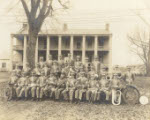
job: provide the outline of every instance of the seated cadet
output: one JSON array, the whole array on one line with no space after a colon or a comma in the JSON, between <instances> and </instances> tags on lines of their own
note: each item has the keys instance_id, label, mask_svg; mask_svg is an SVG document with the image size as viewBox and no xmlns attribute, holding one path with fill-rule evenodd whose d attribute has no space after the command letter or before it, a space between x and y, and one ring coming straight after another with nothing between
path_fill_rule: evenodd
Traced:
<instances>
[{"instance_id":1,"label":"seated cadet","mask_svg":"<svg viewBox=\"0 0 150 120\"><path fill-rule=\"evenodd\" d=\"M56 90L57 83L57 79L55 75L55 73L50 73L50 77L47 79L47 83L46 88L49 92L49 97L52 98L54 97L54 94Z\"/></svg>"},{"instance_id":2,"label":"seated cadet","mask_svg":"<svg viewBox=\"0 0 150 120\"><path fill-rule=\"evenodd\" d=\"M67 85L69 86L66 86L69 91L69 98L70 102L73 102L75 89L76 89L75 85L76 81L75 76L75 72L72 72L70 75L70 77L68 77L68 84Z\"/></svg>"},{"instance_id":3,"label":"seated cadet","mask_svg":"<svg viewBox=\"0 0 150 120\"><path fill-rule=\"evenodd\" d=\"M18 82L18 86L16 90L17 96L19 98L21 98L23 95L25 91L25 87L26 79L25 72L22 72L22 74Z\"/></svg>"},{"instance_id":4,"label":"seated cadet","mask_svg":"<svg viewBox=\"0 0 150 120\"><path fill-rule=\"evenodd\" d=\"M111 93L110 86L110 81L107 79L105 78L108 77L104 74L100 75L102 76L100 81L99 82L99 86L100 86L99 90L99 94L101 94L101 92L104 92L106 96L106 101L108 101ZM100 95L99 98L100 100Z\"/></svg>"},{"instance_id":5,"label":"seated cadet","mask_svg":"<svg viewBox=\"0 0 150 120\"><path fill-rule=\"evenodd\" d=\"M42 100L43 97L45 93L46 89L45 86L46 88L46 83L47 77L46 77L44 72L42 72L40 77L38 78L37 83L38 87L36 88L36 92L37 100Z\"/></svg>"},{"instance_id":6,"label":"seated cadet","mask_svg":"<svg viewBox=\"0 0 150 120\"><path fill-rule=\"evenodd\" d=\"M29 78L30 82L30 85L29 85L31 89L31 94L32 100L35 100L36 98L36 94L37 82L38 78L35 73L36 72L31 72L31 77Z\"/></svg>"},{"instance_id":7,"label":"seated cadet","mask_svg":"<svg viewBox=\"0 0 150 120\"><path fill-rule=\"evenodd\" d=\"M6 93L8 97L8 100L10 100L16 97L16 94L17 82L19 78L14 71L13 73L12 71L11 76L9 81L9 85L10 91L9 93Z\"/></svg>"},{"instance_id":8,"label":"seated cadet","mask_svg":"<svg viewBox=\"0 0 150 120\"><path fill-rule=\"evenodd\" d=\"M90 102L95 102L97 99L98 86L98 82L96 78L95 80L95 75L93 74L92 73L89 81L88 89L86 93L86 100L88 100Z\"/></svg>"},{"instance_id":9,"label":"seated cadet","mask_svg":"<svg viewBox=\"0 0 150 120\"><path fill-rule=\"evenodd\" d=\"M61 99L60 98L61 93L66 87L67 78L65 73L61 73L61 75L59 79L58 78L57 87L55 93L55 99L57 100Z\"/></svg>"},{"instance_id":10,"label":"seated cadet","mask_svg":"<svg viewBox=\"0 0 150 120\"><path fill-rule=\"evenodd\" d=\"M82 76L78 78L80 82L81 88L80 90L79 88L79 98L78 96L79 101L82 101L83 95L85 92L86 94L86 90L88 86L86 84L88 80L85 76L85 72L82 72L81 75Z\"/></svg>"}]
</instances>

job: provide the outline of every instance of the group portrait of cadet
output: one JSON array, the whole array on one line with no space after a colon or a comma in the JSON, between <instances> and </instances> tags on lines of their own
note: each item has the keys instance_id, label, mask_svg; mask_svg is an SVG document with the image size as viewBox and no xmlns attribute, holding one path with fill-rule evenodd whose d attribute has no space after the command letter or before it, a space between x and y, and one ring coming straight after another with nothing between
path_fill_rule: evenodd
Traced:
<instances>
[{"instance_id":1,"label":"group portrait of cadet","mask_svg":"<svg viewBox=\"0 0 150 120\"><path fill-rule=\"evenodd\" d=\"M68 54L68 59L65 61L63 58L63 56L59 56L59 61L53 60L51 55L49 55L49 60L44 62L43 57L40 57L39 61L32 70L28 64L27 64L25 69L20 69L18 65L16 65L14 70L12 71L10 79L9 84L10 91L7 93L9 97L8 96L8 100L26 100L41 101L45 99L53 100L58 101L66 101L70 102L79 103L82 101L85 101L91 103L100 102L102 98L101 93L105 93L105 101L109 101L111 96L111 91L112 87L116 87L116 88L121 86L120 82L123 78L124 77L117 75L119 74L113 74L111 78L106 71L106 67L101 67L101 63L98 59L98 57L94 57L94 62L89 62L88 58L85 59L85 63L83 64L80 59L82 59L78 55L75 60L71 60L71 54ZM125 75L125 77L130 84L134 80L133 76L129 73Z\"/></svg>"}]
</instances>

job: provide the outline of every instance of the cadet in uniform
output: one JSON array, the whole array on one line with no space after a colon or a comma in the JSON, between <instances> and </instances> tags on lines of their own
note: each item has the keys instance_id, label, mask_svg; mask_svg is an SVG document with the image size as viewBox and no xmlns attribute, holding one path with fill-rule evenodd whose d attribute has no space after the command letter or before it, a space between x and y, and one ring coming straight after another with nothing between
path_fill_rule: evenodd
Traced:
<instances>
[{"instance_id":1,"label":"cadet in uniform","mask_svg":"<svg viewBox=\"0 0 150 120\"><path fill-rule=\"evenodd\" d=\"M92 74L89 81L88 89L86 93L86 100L90 102L95 102L97 99L98 86L98 82L95 78L95 76L96 75Z\"/></svg>"},{"instance_id":2,"label":"cadet in uniform","mask_svg":"<svg viewBox=\"0 0 150 120\"><path fill-rule=\"evenodd\" d=\"M82 101L83 96L84 92L85 94L86 92L87 87L86 84L88 80L85 76L85 72L82 72L81 75L82 76L77 79L79 79L79 83L77 83L81 85L81 86L78 90L78 95L79 93L78 97L78 100L81 101Z\"/></svg>"},{"instance_id":3,"label":"cadet in uniform","mask_svg":"<svg viewBox=\"0 0 150 120\"><path fill-rule=\"evenodd\" d=\"M104 74L102 74L102 77L100 81L99 82L100 89L99 90L99 94L101 94L101 92L104 92L106 96L106 101L110 100L109 99L110 93L111 95L110 86L110 81L105 77L108 77ZM100 100L100 97L99 98Z\"/></svg>"},{"instance_id":4,"label":"cadet in uniform","mask_svg":"<svg viewBox=\"0 0 150 120\"><path fill-rule=\"evenodd\" d=\"M46 81L47 77L46 77L44 72L42 72L40 77L38 78L37 83L39 87L37 87L36 91L36 95L38 100L42 100L43 96L45 93Z\"/></svg>"},{"instance_id":5,"label":"cadet in uniform","mask_svg":"<svg viewBox=\"0 0 150 120\"><path fill-rule=\"evenodd\" d=\"M99 77L100 75L100 70L101 66L99 60L98 62L98 58L97 55L94 59L94 60L93 64L96 72L96 75L97 73Z\"/></svg>"},{"instance_id":6,"label":"cadet in uniform","mask_svg":"<svg viewBox=\"0 0 150 120\"><path fill-rule=\"evenodd\" d=\"M66 75L65 73L61 73L61 75L57 83L57 87L55 91L55 99L58 100L60 99L61 92L66 88L66 84L67 80Z\"/></svg>"},{"instance_id":7,"label":"cadet in uniform","mask_svg":"<svg viewBox=\"0 0 150 120\"><path fill-rule=\"evenodd\" d=\"M47 78L50 74L50 67L49 69L46 63L45 62L44 66L41 71L44 75L45 76L47 76Z\"/></svg>"},{"instance_id":8,"label":"cadet in uniform","mask_svg":"<svg viewBox=\"0 0 150 120\"><path fill-rule=\"evenodd\" d=\"M49 92L49 96L50 98L54 98L55 96L54 97L55 93L57 84L57 79L55 75L55 73L51 73L50 76L47 81L48 85L47 88Z\"/></svg>"},{"instance_id":9,"label":"cadet in uniform","mask_svg":"<svg viewBox=\"0 0 150 120\"><path fill-rule=\"evenodd\" d=\"M46 62L48 67L51 68L53 64L52 55L49 55L49 60Z\"/></svg>"},{"instance_id":10,"label":"cadet in uniform","mask_svg":"<svg viewBox=\"0 0 150 120\"><path fill-rule=\"evenodd\" d=\"M39 59L39 67L42 69L43 68L45 63L44 64L44 59L45 58L41 57Z\"/></svg>"},{"instance_id":11,"label":"cadet in uniform","mask_svg":"<svg viewBox=\"0 0 150 120\"><path fill-rule=\"evenodd\" d=\"M127 84L131 85L133 83L134 79L134 74L131 73L131 68L128 67L127 69L128 69L127 73L125 75L125 80L127 83Z\"/></svg>"},{"instance_id":12,"label":"cadet in uniform","mask_svg":"<svg viewBox=\"0 0 150 120\"><path fill-rule=\"evenodd\" d=\"M12 72L9 83L10 93L6 93L8 94L8 100L10 100L16 97L16 94L17 82L19 78L16 74L16 72Z\"/></svg>"},{"instance_id":13,"label":"cadet in uniform","mask_svg":"<svg viewBox=\"0 0 150 120\"><path fill-rule=\"evenodd\" d=\"M68 78L67 82L66 89L69 93L69 101L72 102L73 102L74 94L76 88L75 85L76 80L74 76L75 76L75 73L73 72L71 72L69 77Z\"/></svg>"},{"instance_id":14,"label":"cadet in uniform","mask_svg":"<svg viewBox=\"0 0 150 120\"><path fill-rule=\"evenodd\" d=\"M22 97L24 92L25 92L25 88L26 80L25 72L22 72L22 75L18 82L18 86L16 90L17 96L19 98L21 98Z\"/></svg>"},{"instance_id":15,"label":"cadet in uniform","mask_svg":"<svg viewBox=\"0 0 150 120\"><path fill-rule=\"evenodd\" d=\"M41 70L39 65L38 62L35 66L34 70L33 68L33 72L34 72L36 76L40 76L41 72Z\"/></svg>"},{"instance_id":16,"label":"cadet in uniform","mask_svg":"<svg viewBox=\"0 0 150 120\"><path fill-rule=\"evenodd\" d=\"M32 100L35 100L36 98L36 94L37 82L38 76L37 78L35 72L32 72L31 75L30 79L29 77L30 82L31 94Z\"/></svg>"}]
</instances>

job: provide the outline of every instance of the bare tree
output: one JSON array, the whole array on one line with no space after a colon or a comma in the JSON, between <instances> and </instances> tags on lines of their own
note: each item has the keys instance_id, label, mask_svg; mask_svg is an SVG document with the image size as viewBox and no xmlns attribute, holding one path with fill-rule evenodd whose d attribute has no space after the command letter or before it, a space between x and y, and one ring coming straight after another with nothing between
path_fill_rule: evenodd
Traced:
<instances>
[{"instance_id":1,"label":"bare tree","mask_svg":"<svg viewBox=\"0 0 150 120\"><path fill-rule=\"evenodd\" d=\"M29 27L28 33L29 35L29 39L27 45L27 61L31 67L32 68L34 67L35 63L35 51L36 41L38 37L38 34L40 31L45 19L49 16L53 16L52 15L54 11L53 7L53 3L57 0L20 0L24 9L27 19L27 20ZM68 7L67 5L68 1L64 2L64 0L63 1L59 0L56 1L60 4L59 5L64 9L67 9Z\"/></svg>"},{"instance_id":2,"label":"bare tree","mask_svg":"<svg viewBox=\"0 0 150 120\"><path fill-rule=\"evenodd\" d=\"M150 76L150 33L145 30L139 29L137 29L133 32L135 33L131 33L127 35L128 40L129 40L131 44L130 48L131 46L131 51L140 58L145 66L146 70L146 75L149 76Z\"/></svg>"}]
</instances>

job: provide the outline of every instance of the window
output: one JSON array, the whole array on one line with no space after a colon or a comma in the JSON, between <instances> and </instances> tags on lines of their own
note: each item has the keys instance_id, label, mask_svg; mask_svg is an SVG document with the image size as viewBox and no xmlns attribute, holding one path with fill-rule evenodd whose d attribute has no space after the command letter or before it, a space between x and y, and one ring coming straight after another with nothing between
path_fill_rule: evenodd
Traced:
<instances>
[{"instance_id":1,"label":"window","mask_svg":"<svg viewBox=\"0 0 150 120\"><path fill-rule=\"evenodd\" d=\"M77 41L77 49L80 49L81 47L81 42L79 41Z\"/></svg>"},{"instance_id":2,"label":"window","mask_svg":"<svg viewBox=\"0 0 150 120\"><path fill-rule=\"evenodd\" d=\"M99 40L99 44L98 45L99 47L103 47L104 45L104 40Z\"/></svg>"},{"instance_id":3,"label":"window","mask_svg":"<svg viewBox=\"0 0 150 120\"><path fill-rule=\"evenodd\" d=\"M6 68L6 63L2 63L2 68Z\"/></svg>"}]
</instances>

